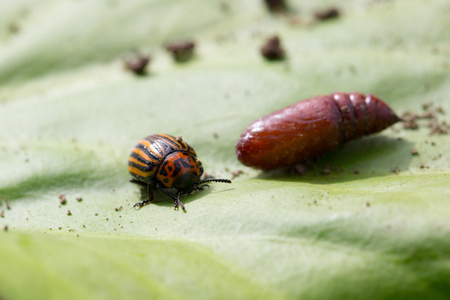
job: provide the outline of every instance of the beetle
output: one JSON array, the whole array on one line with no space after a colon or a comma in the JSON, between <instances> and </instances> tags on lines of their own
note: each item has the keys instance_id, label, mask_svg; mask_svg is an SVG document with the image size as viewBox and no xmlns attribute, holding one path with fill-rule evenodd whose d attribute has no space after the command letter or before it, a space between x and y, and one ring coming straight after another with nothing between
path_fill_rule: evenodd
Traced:
<instances>
[{"instance_id":1,"label":"beetle","mask_svg":"<svg viewBox=\"0 0 450 300\"><path fill-rule=\"evenodd\" d=\"M214 182L231 183L232 180L211 178L200 180L204 170L201 163L197 158L195 150L180 137L176 137L165 134L154 134L141 139L132 150L128 160L128 170L132 177L131 182L147 187L148 196L144 201L136 203L134 207L140 208L148 204L154 200L153 189L157 189L174 199L174 207L176 211L180 205L185 212L185 207L180 200L180 196L189 194L194 191L198 191L208 187L207 182ZM176 189L176 193L173 193L167 189Z\"/></svg>"},{"instance_id":2,"label":"beetle","mask_svg":"<svg viewBox=\"0 0 450 300\"><path fill-rule=\"evenodd\" d=\"M345 142L378 132L401 120L384 101L371 94L364 95L357 92L351 93L334 93L330 95L320 96L298 102L263 117L251 123L241 135L236 146L236 154L239 161L245 165L264 170L271 170L303 162L332 150Z\"/></svg>"}]
</instances>

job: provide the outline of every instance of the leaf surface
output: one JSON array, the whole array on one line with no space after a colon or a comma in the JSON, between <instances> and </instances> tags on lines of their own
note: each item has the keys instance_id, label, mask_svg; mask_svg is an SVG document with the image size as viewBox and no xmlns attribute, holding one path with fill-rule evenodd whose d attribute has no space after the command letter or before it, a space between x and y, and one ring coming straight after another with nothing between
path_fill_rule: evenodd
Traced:
<instances>
[{"instance_id":1,"label":"leaf surface","mask_svg":"<svg viewBox=\"0 0 450 300\"><path fill-rule=\"evenodd\" d=\"M446 1L370 1L354 0L344 2L290 1L288 14L270 14L260 1L91 1L5 1L0 11L0 224L0 298L11 299L81 299L141 298L164 299L369 299L445 299L450 291L450 157L449 135L431 135L426 120L420 120L419 130L406 130L399 123L379 134L353 141L319 159L305 176L286 170L264 173L241 166L233 150L241 133L255 119L300 100L337 91L372 93L386 101L398 113L408 110L423 114L422 103L432 102L439 122L449 123L450 101L449 52L450 4ZM234 179L231 185L212 183L210 189L183 198L188 213L173 210L173 202L161 192L155 192L156 202L137 211L132 206L146 195L130 182L126 167L129 151L140 138L155 133L166 133L181 137L196 149L208 175ZM194 60L177 65L164 49L164 43L193 38L196 42ZM123 58L134 49L153 57L147 76L135 76L123 69ZM258 52L266 37L278 33L288 58L282 62L265 62ZM339 5L341 16L321 23L313 20L314 12ZM60 194L68 200L61 205Z\"/></svg>"}]
</instances>

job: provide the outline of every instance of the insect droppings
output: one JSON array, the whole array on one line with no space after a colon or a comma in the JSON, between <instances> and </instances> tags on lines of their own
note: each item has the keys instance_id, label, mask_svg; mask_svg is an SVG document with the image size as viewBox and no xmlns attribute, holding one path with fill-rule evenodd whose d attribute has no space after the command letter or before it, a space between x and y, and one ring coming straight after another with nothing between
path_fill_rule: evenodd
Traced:
<instances>
[{"instance_id":1,"label":"insect droppings","mask_svg":"<svg viewBox=\"0 0 450 300\"><path fill-rule=\"evenodd\" d=\"M267 8L270 12L278 13L286 11L287 9L286 1L284 0L264 0L264 2Z\"/></svg>"},{"instance_id":2,"label":"insect droppings","mask_svg":"<svg viewBox=\"0 0 450 300\"><path fill-rule=\"evenodd\" d=\"M151 57L148 55L144 55L137 53L135 53L124 59L123 64L124 64L124 68L132 72L137 75L146 75L147 73L147 67L151 60Z\"/></svg>"},{"instance_id":3,"label":"insect droppings","mask_svg":"<svg viewBox=\"0 0 450 300\"><path fill-rule=\"evenodd\" d=\"M279 60L283 60L285 57L285 52L282 46L281 45L280 38L277 36L273 36L269 38L268 38L260 50L262 56L267 60L272 61Z\"/></svg>"},{"instance_id":4,"label":"insect droppings","mask_svg":"<svg viewBox=\"0 0 450 300\"><path fill-rule=\"evenodd\" d=\"M316 19L322 21L338 18L340 15L340 13L338 9L336 8L328 8L328 9L321 11L316 12L314 15Z\"/></svg>"},{"instance_id":5,"label":"insect droppings","mask_svg":"<svg viewBox=\"0 0 450 300\"><path fill-rule=\"evenodd\" d=\"M60 199L60 203L61 205L65 205L67 204L67 200L65 195L63 194L61 194L57 197Z\"/></svg>"},{"instance_id":6,"label":"insect droppings","mask_svg":"<svg viewBox=\"0 0 450 300\"><path fill-rule=\"evenodd\" d=\"M188 40L189 41L185 41L170 43L165 46L166 50L172 54L173 58L176 62L185 62L191 59L193 56L195 45L196 44L192 41Z\"/></svg>"}]
</instances>

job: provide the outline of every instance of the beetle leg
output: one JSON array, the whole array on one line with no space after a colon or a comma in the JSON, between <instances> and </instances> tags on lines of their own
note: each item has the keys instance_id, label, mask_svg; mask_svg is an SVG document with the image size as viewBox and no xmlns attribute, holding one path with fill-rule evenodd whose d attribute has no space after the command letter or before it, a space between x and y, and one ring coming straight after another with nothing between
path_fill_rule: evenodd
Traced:
<instances>
[{"instance_id":1,"label":"beetle leg","mask_svg":"<svg viewBox=\"0 0 450 300\"><path fill-rule=\"evenodd\" d=\"M177 195L177 199L175 201L175 206L174 204L175 210L178 210L178 206L182 206L181 207L185 213L186 211L186 210L183 204L180 200L181 193L178 193Z\"/></svg>"},{"instance_id":2,"label":"beetle leg","mask_svg":"<svg viewBox=\"0 0 450 300\"><path fill-rule=\"evenodd\" d=\"M201 191L205 189L205 188L209 188L211 187L207 184L203 184L205 185L201 185L201 186L199 185L195 187L196 192L197 191Z\"/></svg>"},{"instance_id":3,"label":"beetle leg","mask_svg":"<svg viewBox=\"0 0 450 300\"><path fill-rule=\"evenodd\" d=\"M140 209L142 207L154 201L154 198L152 190L151 191L152 185L152 181L151 181L148 183L143 182L135 179L132 179L128 180L132 183L133 183L146 187L147 187L147 193L148 195L146 200L139 202L135 203L133 207L136 207Z\"/></svg>"},{"instance_id":4,"label":"beetle leg","mask_svg":"<svg viewBox=\"0 0 450 300\"><path fill-rule=\"evenodd\" d=\"M142 207L154 201L154 196L152 190L152 185L153 184L149 183L145 185L147 185L147 189L148 195L147 199L143 201L135 203L133 207L136 207L140 209ZM134 182L140 184L142 185L141 182ZM130 181L131 183L131 180Z\"/></svg>"},{"instance_id":5,"label":"beetle leg","mask_svg":"<svg viewBox=\"0 0 450 300\"><path fill-rule=\"evenodd\" d=\"M178 210L178 207L181 206L184 212L185 211L186 211L184 206L182 202L180 200L181 192L180 192L176 195L166 190L158 183L156 183L156 187L164 193L174 199L174 209L177 210Z\"/></svg>"},{"instance_id":6,"label":"beetle leg","mask_svg":"<svg viewBox=\"0 0 450 300\"><path fill-rule=\"evenodd\" d=\"M148 184L144 182L134 179L132 179L128 180L132 183L138 184L142 186L147 186Z\"/></svg>"}]
</instances>

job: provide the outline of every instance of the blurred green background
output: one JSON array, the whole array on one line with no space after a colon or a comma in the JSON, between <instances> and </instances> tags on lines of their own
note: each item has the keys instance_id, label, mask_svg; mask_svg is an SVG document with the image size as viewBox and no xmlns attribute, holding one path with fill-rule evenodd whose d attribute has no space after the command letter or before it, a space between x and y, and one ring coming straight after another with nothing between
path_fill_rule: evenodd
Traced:
<instances>
[{"instance_id":1,"label":"blurred green background","mask_svg":"<svg viewBox=\"0 0 450 300\"><path fill-rule=\"evenodd\" d=\"M287 1L286 10L276 13L269 11L262 0L228 1L208 0L54 1L2 0L0 10L0 299L120 299L124 298L169 299L446 299L450 293L450 142L448 134L430 134L429 120L419 120L419 130L407 130L399 123L377 135L349 143L321 158L305 176L285 170L263 173L245 167L238 162L233 149L241 133L255 119L300 100L324 94L355 91L377 94L399 114L409 110L422 115L424 103L431 103L440 125L449 124L450 100L450 2L446 0L413 0ZM131 206L142 197L138 187L128 182L127 157L138 139L157 132L181 136L195 149L208 174L221 178L233 178L233 185L212 184L210 189L183 198L188 213L173 210L173 202L162 193L155 192L156 202L137 211ZM187 62L177 64L163 47L169 42L192 39L196 44L194 58ZM268 62L258 52L267 37L278 34L287 56L284 61ZM146 76L137 76L123 67L123 60L136 51L152 57ZM340 17L319 21L314 14L337 7ZM61 206L59 196L66 196L67 204Z\"/></svg>"}]
</instances>

